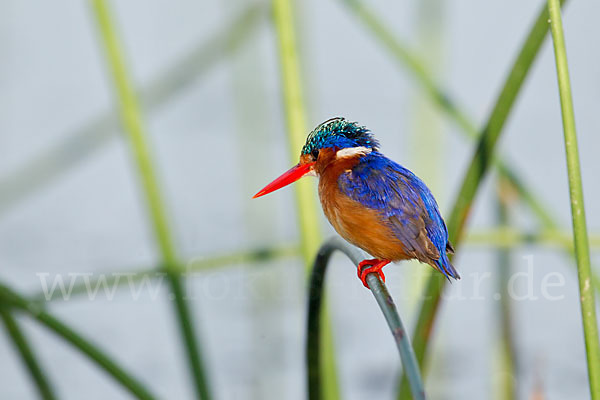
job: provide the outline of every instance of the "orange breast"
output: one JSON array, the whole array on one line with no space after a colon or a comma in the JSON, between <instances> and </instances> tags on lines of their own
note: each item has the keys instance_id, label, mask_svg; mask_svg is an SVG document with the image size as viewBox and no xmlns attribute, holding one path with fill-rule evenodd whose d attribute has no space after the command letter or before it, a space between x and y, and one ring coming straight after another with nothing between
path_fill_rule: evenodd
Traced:
<instances>
[{"instance_id":1,"label":"orange breast","mask_svg":"<svg viewBox=\"0 0 600 400\"><path fill-rule=\"evenodd\" d=\"M337 183L337 177L345 170L331 166L321 173L319 183L319 194L324 213L337 232L347 241L364 250L376 258L396 261L411 258L405 254L402 244L395 236L391 230L382 220L378 212L364 206L341 193Z\"/></svg>"}]
</instances>

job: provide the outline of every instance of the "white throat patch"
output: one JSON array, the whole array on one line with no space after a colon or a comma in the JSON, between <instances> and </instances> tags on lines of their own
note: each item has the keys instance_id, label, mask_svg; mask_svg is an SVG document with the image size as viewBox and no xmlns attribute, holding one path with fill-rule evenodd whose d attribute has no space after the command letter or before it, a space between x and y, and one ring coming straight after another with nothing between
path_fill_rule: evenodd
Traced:
<instances>
[{"instance_id":1,"label":"white throat patch","mask_svg":"<svg viewBox=\"0 0 600 400\"><path fill-rule=\"evenodd\" d=\"M345 158L349 158L359 155L357 156L362 156L368 154L372 152L372 149L362 146L358 146L360 147L345 148L337 151L336 154L336 158L339 159Z\"/></svg>"}]
</instances>

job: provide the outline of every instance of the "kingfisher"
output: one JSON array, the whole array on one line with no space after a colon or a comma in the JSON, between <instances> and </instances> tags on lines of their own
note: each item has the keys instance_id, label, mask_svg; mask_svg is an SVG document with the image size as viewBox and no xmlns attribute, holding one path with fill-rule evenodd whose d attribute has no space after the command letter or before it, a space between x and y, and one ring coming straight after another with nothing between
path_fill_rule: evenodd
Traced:
<instances>
[{"instance_id":1,"label":"kingfisher","mask_svg":"<svg viewBox=\"0 0 600 400\"><path fill-rule=\"evenodd\" d=\"M408 169L386 157L379 150L379 143L370 130L365 127L337 116L322 123L309 134L301 152L299 163L259 191L253 198L262 196L292 183L305 176L315 176L319 178L318 191L321 204L325 215L338 234L350 243L362 249L375 258L359 262L357 274L364 286L368 288L366 277L369 273L376 273L385 282L382 268L391 262L410 259L416 259L433 267L448 279L461 279L447 256L455 251L448 239L448 231L433 195L424 182Z\"/></svg>"}]
</instances>

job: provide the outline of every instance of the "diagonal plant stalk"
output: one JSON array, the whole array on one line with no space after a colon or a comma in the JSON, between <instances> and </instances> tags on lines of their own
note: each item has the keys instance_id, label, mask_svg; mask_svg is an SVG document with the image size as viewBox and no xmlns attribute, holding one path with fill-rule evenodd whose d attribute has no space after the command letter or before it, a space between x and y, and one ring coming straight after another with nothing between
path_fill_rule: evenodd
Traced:
<instances>
[{"instance_id":1,"label":"diagonal plant stalk","mask_svg":"<svg viewBox=\"0 0 600 400\"><path fill-rule=\"evenodd\" d=\"M412 73L415 79L422 87L424 91L440 109L446 113L450 118L456 122L458 126L472 138L476 138L478 134L477 127L463 111L458 107L453 99L443 90L436 84L424 62L403 43L395 37L391 31L382 24L380 20L370 8L364 4L364 0L342 0L372 32L376 39L378 39L393 56Z\"/></svg>"},{"instance_id":2,"label":"diagonal plant stalk","mask_svg":"<svg viewBox=\"0 0 600 400\"><path fill-rule=\"evenodd\" d=\"M553 41L562 116L570 196L575 252L577 262L580 296L580 302L583 324L588 370L590 393L593 400L600 400L600 345L595 305L594 291L591 284L591 273L590 256L584 205L583 188L580 165L574 113L565 43L563 31L560 4L558 0L548 0L548 8L550 16L550 25Z\"/></svg>"},{"instance_id":3,"label":"diagonal plant stalk","mask_svg":"<svg viewBox=\"0 0 600 400\"><path fill-rule=\"evenodd\" d=\"M546 36L547 30L548 10L544 7L539 14L526 39L511 69L482 132L468 168L464 176L463 181L448 221L448 230L450 238L457 248L462 238L466 220L475 196L482 180L489 168L493 158L494 149L503 127L513 106L514 102ZM437 274L431 274L425 291L413 337L413 346L422 370L426 367L424 362L427 348L440 301L440 297L446 282ZM403 377L398 395L399 399L406 399L410 397Z\"/></svg>"},{"instance_id":4,"label":"diagonal plant stalk","mask_svg":"<svg viewBox=\"0 0 600 400\"><path fill-rule=\"evenodd\" d=\"M162 260L162 270L166 273L174 298L175 309L197 397L205 400L210 398L210 392L201 353L200 345L197 339L188 303L186 302L182 279L177 269L178 262L162 199L161 192L156 179L149 147L146 141L142 119L137 100L124 63L110 13L104 0L93 0L92 4L95 17L105 49L105 54L114 82L116 93L120 106L120 112L123 126L128 138L144 192L149 210L149 217L153 225L154 231Z\"/></svg>"},{"instance_id":5,"label":"diagonal plant stalk","mask_svg":"<svg viewBox=\"0 0 600 400\"><path fill-rule=\"evenodd\" d=\"M304 143L307 132L301 82L300 69L297 52L291 0L273 0L273 15L277 36L283 93L289 143L289 151L291 160L297 160L299 150ZM301 181L295 183L296 203L300 229L301 241L301 251L308 272L313 256L318 249L321 237L317 215L317 209L312 182ZM323 367L326 372L326 378L324 388L325 398L329 400L339 399L340 395L337 378L334 350L333 337L329 319L326 312L324 319L325 329L325 338L327 342L323 359Z\"/></svg>"},{"instance_id":6,"label":"diagonal plant stalk","mask_svg":"<svg viewBox=\"0 0 600 400\"><path fill-rule=\"evenodd\" d=\"M39 363L25 336L11 313L1 301L0 304L0 318L3 322L7 331L19 353L35 385L40 397L45 400L53 400L57 398L52 386L49 382L46 374Z\"/></svg>"},{"instance_id":7,"label":"diagonal plant stalk","mask_svg":"<svg viewBox=\"0 0 600 400\"><path fill-rule=\"evenodd\" d=\"M50 314L42 309L36 304L29 301L25 298L1 283L0 284L0 304L23 312L33 318L67 342L79 350L98 366L106 372L117 382L126 389L136 398L142 400L151 400L155 398L142 383L137 380L121 367L97 346L87 340L72 329Z\"/></svg>"},{"instance_id":8,"label":"diagonal plant stalk","mask_svg":"<svg viewBox=\"0 0 600 400\"><path fill-rule=\"evenodd\" d=\"M91 119L80 127L64 135L65 138L55 145L49 148L10 174L0 178L0 185L3 189L0 193L0 215L25 198L43 187L93 154L115 137L119 127L119 117L110 110ZM264 15L267 8L264 3L250 5L224 29L208 40L195 47L187 54L166 68L159 76L137 92L144 110L153 111L164 106L174 97L185 89L196 79L205 75L208 70L237 49L250 38Z\"/></svg>"},{"instance_id":9,"label":"diagonal plant stalk","mask_svg":"<svg viewBox=\"0 0 600 400\"><path fill-rule=\"evenodd\" d=\"M322 347L320 342L321 336L320 324L322 319L321 312L324 293L324 280L330 258L336 250L344 254L358 267L359 263L367 257L363 252L347 243L339 237L335 236L324 243L316 255L311 273L308 298L306 348L307 388L309 400L321 400L322 388L320 357ZM425 400L425 393L423 383L418 365L408 336L392 299L384 283L376 273L369 273L366 278L370 289L384 315L396 343L399 352L403 367L407 374L413 399Z\"/></svg>"}]
</instances>

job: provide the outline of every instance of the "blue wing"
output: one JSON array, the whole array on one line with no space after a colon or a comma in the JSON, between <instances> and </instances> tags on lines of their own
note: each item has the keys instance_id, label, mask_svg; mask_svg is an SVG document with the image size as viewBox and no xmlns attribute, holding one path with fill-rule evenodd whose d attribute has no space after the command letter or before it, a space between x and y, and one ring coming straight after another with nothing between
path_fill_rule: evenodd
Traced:
<instances>
[{"instance_id":1,"label":"blue wing","mask_svg":"<svg viewBox=\"0 0 600 400\"><path fill-rule=\"evenodd\" d=\"M415 175L407 169L389 159L377 152L372 152L362 158L352 170L341 174L338 179L338 185L342 193L359 202L366 207L380 211L382 217L389 225L397 238L403 243L406 253L423 262L428 263L448 277L459 279L459 275L449 261L445 252L453 250L448 240L448 234L446 226L440 214L436 201L427 186Z\"/></svg>"}]
</instances>

